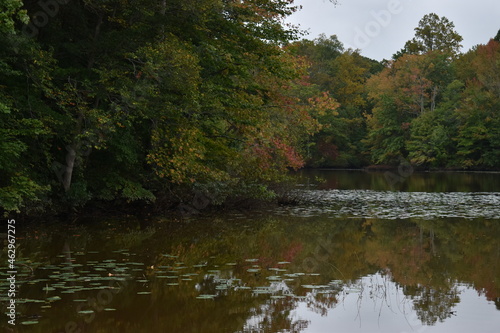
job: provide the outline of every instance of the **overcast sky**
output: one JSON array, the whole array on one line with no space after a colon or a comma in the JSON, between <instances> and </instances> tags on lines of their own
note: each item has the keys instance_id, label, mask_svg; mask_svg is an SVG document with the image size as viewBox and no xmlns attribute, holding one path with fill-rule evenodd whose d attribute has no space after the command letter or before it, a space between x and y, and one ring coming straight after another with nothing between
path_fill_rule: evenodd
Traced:
<instances>
[{"instance_id":1,"label":"overcast sky","mask_svg":"<svg viewBox=\"0 0 500 333\"><path fill-rule=\"evenodd\" d=\"M295 5L302 5L302 10L288 18L288 22L295 24L308 31L307 39L313 39L323 32L327 36L336 35L346 48L360 49L364 56L378 60L390 59L393 54L404 46L405 42L414 36L414 28L418 26L419 20L428 13L434 13L446 17L455 24L455 29L464 39L462 43L465 51L478 44L484 44L494 37L500 28L500 0L494 0L340 0L336 7L328 0L296 0Z\"/></svg>"}]
</instances>

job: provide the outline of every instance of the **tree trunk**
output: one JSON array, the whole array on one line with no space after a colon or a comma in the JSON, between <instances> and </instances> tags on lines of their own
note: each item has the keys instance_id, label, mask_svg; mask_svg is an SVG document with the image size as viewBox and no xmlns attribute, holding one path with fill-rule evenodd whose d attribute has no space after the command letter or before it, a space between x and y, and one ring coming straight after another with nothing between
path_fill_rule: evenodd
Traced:
<instances>
[{"instance_id":1,"label":"tree trunk","mask_svg":"<svg viewBox=\"0 0 500 333\"><path fill-rule=\"evenodd\" d=\"M76 156L76 150L74 146L75 145L70 145L66 146L67 151L68 151L66 155L66 169L64 173L62 183L63 181L63 187L66 193L67 192L68 192L71 186L72 175L75 164Z\"/></svg>"}]
</instances>

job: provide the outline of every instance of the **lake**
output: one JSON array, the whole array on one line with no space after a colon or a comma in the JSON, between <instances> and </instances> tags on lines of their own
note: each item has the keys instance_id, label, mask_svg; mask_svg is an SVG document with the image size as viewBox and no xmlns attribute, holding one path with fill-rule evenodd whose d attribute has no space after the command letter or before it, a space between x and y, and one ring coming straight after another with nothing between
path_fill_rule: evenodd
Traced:
<instances>
[{"instance_id":1,"label":"lake","mask_svg":"<svg viewBox=\"0 0 500 333\"><path fill-rule=\"evenodd\" d=\"M291 196L296 199L296 205L216 213L202 210L203 205L192 202L199 214L193 214L194 210L183 210L183 214L142 220L135 217L60 221L33 224L26 221L17 221L17 324L12 332L201 332L205 333L296 332L324 333L331 332L498 332L500 325L500 173L419 173L401 168L392 172L305 170L297 175L297 185ZM7 252L2 252L2 283L0 287L5 311L9 285L6 272ZM4 319L1 326L13 329Z\"/></svg>"}]
</instances>

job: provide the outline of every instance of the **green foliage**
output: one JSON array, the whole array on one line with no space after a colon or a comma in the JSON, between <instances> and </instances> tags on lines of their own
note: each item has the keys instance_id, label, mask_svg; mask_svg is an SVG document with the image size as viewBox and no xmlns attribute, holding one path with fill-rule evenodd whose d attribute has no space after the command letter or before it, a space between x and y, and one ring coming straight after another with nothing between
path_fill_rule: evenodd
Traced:
<instances>
[{"instance_id":1,"label":"green foliage","mask_svg":"<svg viewBox=\"0 0 500 333\"><path fill-rule=\"evenodd\" d=\"M24 37L20 31L26 12L21 10L22 1L10 0L2 3L1 26L0 79L9 84L0 86L0 156L2 207L7 210L23 210L27 202L43 201L63 208L80 207L91 201L152 202L200 184L224 184L224 200L232 195L271 198L270 185L280 181L289 168L299 169L304 163L302 156L307 138L319 129L317 118L337 105L319 90L297 99L293 94L293 86L301 85L305 64L285 50L285 45L297 37L298 29L284 27L280 22L297 9L289 0L264 0L236 1L202 0L161 2L148 0L136 1L132 4L120 0L72 2L59 6L57 15L53 15L32 39ZM30 3L25 6L29 15L40 9Z\"/></svg>"},{"instance_id":2,"label":"green foliage","mask_svg":"<svg viewBox=\"0 0 500 333\"><path fill-rule=\"evenodd\" d=\"M363 114L370 108L365 89L365 84L368 77L379 70L377 62L363 57L356 51L345 49L336 36L327 37L323 35L313 41L303 40L292 45L291 51L304 57L311 63L307 71L313 84L298 89L297 95L307 92L318 91L327 91L340 104L334 113L328 113L318 118L321 128L311 141L309 148L310 165L316 167L359 167L365 163L365 158L362 153L366 150L361 140L367 135L365 120Z\"/></svg>"},{"instance_id":3,"label":"green foliage","mask_svg":"<svg viewBox=\"0 0 500 333\"><path fill-rule=\"evenodd\" d=\"M367 137L366 143L371 148L370 152L372 161L377 164L396 164L399 160L406 155L405 141L408 136L409 117L404 113L400 112L394 100L388 96L382 96L378 106L373 109L373 113L367 116L367 123L370 130Z\"/></svg>"},{"instance_id":4,"label":"green foliage","mask_svg":"<svg viewBox=\"0 0 500 333\"><path fill-rule=\"evenodd\" d=\"M10 211L21 212L21 209L25 209L39 201L42 194L49 190L49 186L42 186L22 175L15 175L10 178L9 184L0 188L0 206L6 211Z\"/></svg>"},{"instance_id":5,"label":"green foliage","mask_svg":"<svg viewBox=\"0 0 500 333\"><path fill-rule=\"evenodd\" d=\"M406 43L404 48L400 53L395 56L395 59L404 54L425 54L429 52L438 51L442 52L452 57L456 56L460 52L461 44L463 37L458 34L454 29L455 28L454 24L445 17L439 17L435 12L424 16L419 22L418 27L415 28L415 37Z\"/></svg>"},{"instance_id":6,"label":"green foliage","mask_svg":"<svg viewBox=\"0 0 500 333\"><path fill-rule=\"evenodd\" d=\"M459 130L457 138L458 146L458 154L461 158L461 164L465 167L481 167L496 168L500 162L500 138L499 134L500 117L498 111L500 107L500 85L499 81L500 69L500 43L492 40L486 45L481 45L466 56L473 61L467 65L473 69L464 73L469 73L468 83L464 92L462 102L457 112L459 121Z\"/></svg>"},{"instance_id":7,"label":"green foliage","mask_svg":"<svg viewBox=\"0 0 500 333\"><path fill-rule=\"evenodd\" d=\"M274 199L276 184L285 180L287 171L305 166L357 167L372 163L393 164L408 156L414 163L426 166L497 167L500 161L500 121L498 115L500 93L499 44L494 40L458 57L457 52L461 39L451 22L434 14L425 16L416 30L416 35L396 61L383 64L363 57L357 51L345 49L336 36L297 41L298 29L280 24L297 9L290 0L255 0L243 1L197 0L164 2L140 0L132 4L120 0L72 2L62 5L32 39L20 31L28 16L39 10L35 3L7 0L0 5L0 134L0 204L5 211L18 211L77 208L96 201L153 203L167 198L172 202L193 191L214 192L213 203L218 204L237 198Z\"/></svg>"},{"instance_id":8,"label":"green foliage","mask_svg":"<svg viewBox=\"0 0 500 333\"><path fill-rule=\"evenodd\" d=\"M15 27L16 19L24 23L27 23L29 19L26 10L20 9L23 5L22 0L3 0L0 4L0 33L15 33Z\"/></svg>"}]
</instances>

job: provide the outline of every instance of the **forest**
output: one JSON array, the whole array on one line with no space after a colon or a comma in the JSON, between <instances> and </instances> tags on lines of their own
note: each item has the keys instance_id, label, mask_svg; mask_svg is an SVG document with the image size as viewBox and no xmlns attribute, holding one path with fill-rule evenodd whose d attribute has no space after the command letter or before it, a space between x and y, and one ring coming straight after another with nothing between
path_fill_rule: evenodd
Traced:
<instances>
[{"instance_id":1,"label":"forest","mask_svg":"<svg viewBox=\"0 0 500 333\"><path fill-rule=\"evenodd\" d=\"M313 40L304 39L300 28L285 24L284 19L298 9L293 0L47 0L3 0L0 5L0 138L0 208L7 213L39 214L81 209L87 206L151 205L159 209L175 207L197 193L204 193L214 206L237 198L276 199L289 171L307 167L352 168L397 166L404 162L422 169L494 170L500 162L500 32L485 45L478 45L464 53L461 49L462 38L450 20L432 13L424 16L415 30L415 35L391 59L380 62L362 56L359 50L346 49L336 36L321 36Z\"/></svg>"}]
</instances>

